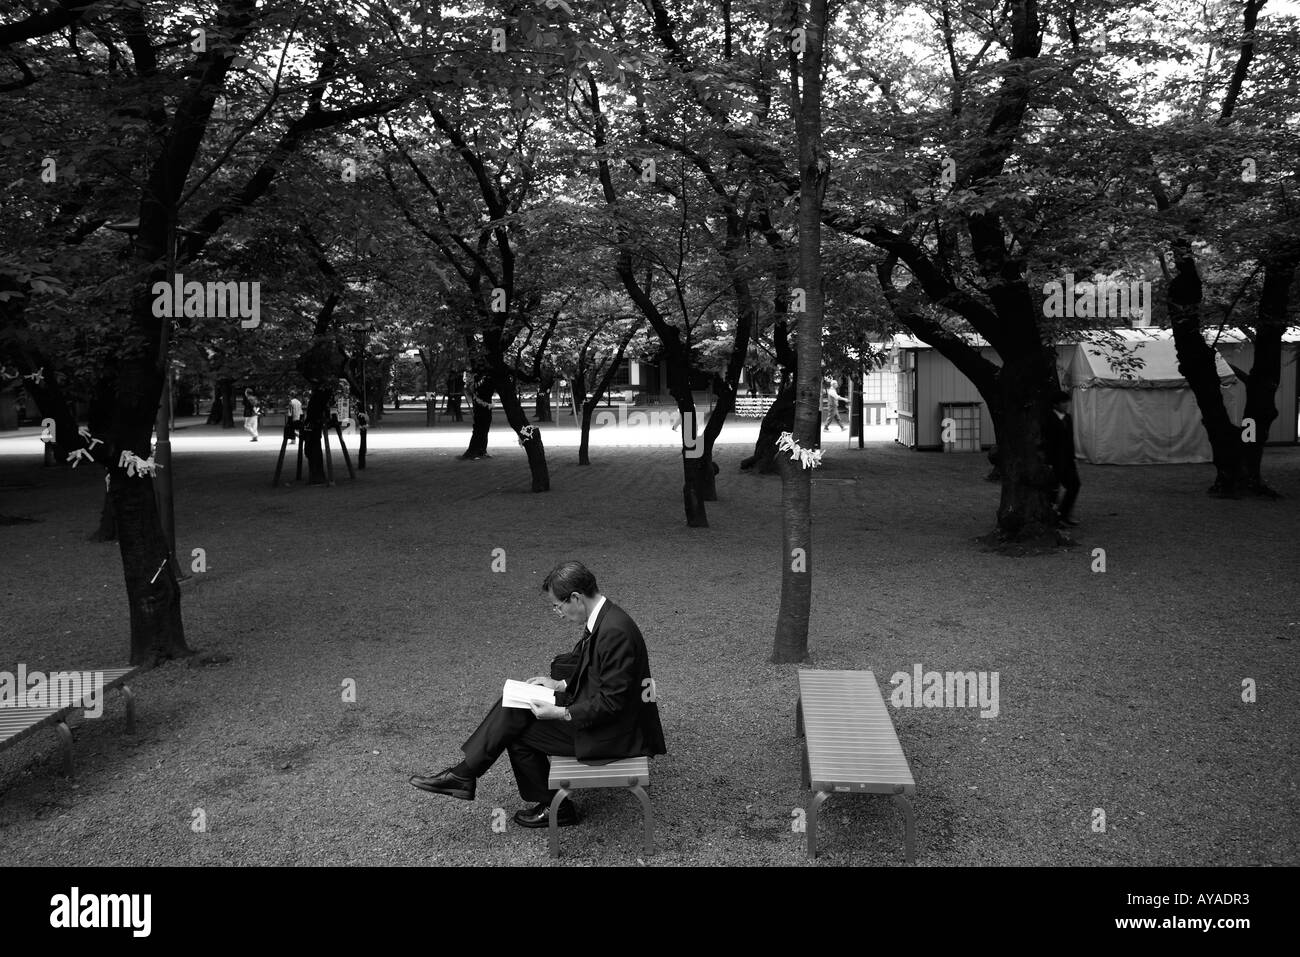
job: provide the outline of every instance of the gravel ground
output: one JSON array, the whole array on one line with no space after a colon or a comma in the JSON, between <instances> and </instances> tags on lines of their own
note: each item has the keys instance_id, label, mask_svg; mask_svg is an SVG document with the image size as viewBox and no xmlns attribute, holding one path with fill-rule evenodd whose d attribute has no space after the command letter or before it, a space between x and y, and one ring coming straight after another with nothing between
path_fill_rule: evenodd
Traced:
<instances>
[{"instance_id":1,"label":"gravel ground","mask_svg":"<svg viewBox=\"0 0 1300 957\"><path fill-rule=\"evenodd\" d=\"M472 804L415 791L405 779L450 765L506 677L533 676L576 638L539 595L540 577L564 557L588 562L606 593L633 614L648 641L670 753L652 767L660 865L807 865L793 811L804 804L794 727L795 666L768 664L780 592L780 479L736 472L745 444L720 445L719 501L709 504L710 529L684 527L678 458L667 448L594 447L592 467L578 468L574 448L551 448L552 492L531 495L523 454L509 436L495 436L492 459L460 463L455 446L401 450L399 416L357 480L330 489L269 486L278 441L250 444L197 426L217 450L177 452L179 552L204 548L208 569L184 587L188 642L224 664L170 663L137 679L138 733L124 736L122 704L111 697L102 720L74 719L79 779L63 779L56 736L47 730L0 753L0 859L19 865L292 864L548 864L544 831L492 830L493 810L522 806L504 758L483 780ZM1269 449L1265 469L1286 498L1275 502L1209 500L1209 466L1081 468L1079 547L1021 559L985 551L974 539L989 530L997 498L983 456L914 453L884 442L851 452L836 443L815 479L815 567L809 653L816 668L874 669L887 696L895 671L997 671L1000 697L996 718L969 707L891 710L915 777L919 865L1293 865L1298 864L1295 641L1299 634L1300 448ZM117 546L85 542L99 515L101 481L84 470L49 472L0 449L0 512L37 521L0 527L5 564L1 670L122 665L129 647ZM825 805L818 865L902 865L902 814L884 798L833 796ZM625 793L582 793L582 826L563 830L564 864L641 864L638 804ZM1092 572L1094 548L1105 549L1106 572ZM1245 678L1254 679L1259 700L1242 702ZM506 571L492 572L494 549L505 549ZM356 703L342 701L345 680L356 681Z\"/></svg>"}]
</instances>

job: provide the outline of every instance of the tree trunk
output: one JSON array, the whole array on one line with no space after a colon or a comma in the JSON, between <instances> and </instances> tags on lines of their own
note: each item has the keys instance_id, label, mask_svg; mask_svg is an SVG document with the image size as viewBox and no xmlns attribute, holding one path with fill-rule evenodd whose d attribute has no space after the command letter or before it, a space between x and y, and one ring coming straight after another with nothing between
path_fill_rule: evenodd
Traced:
<instances>
[{"instance_id":1,"label":"tree trunk","mask_svg":"<svg viewBox=\"0 0 1300 957\"><path fill-rule=\"evenodd\" d=\"M798 224L799 252L799 275L805 294L806 312L799 314L794 439L803 448L812 448L816 439L820 406L821 342L824 303L821 246L821 202L829 179L829 162L822 150L822 76L823 46L827 24L827 0L810 0L805 28L805 52L797 70L792 68L792 84L801 73L804 89L795 95L800 177ZM811 471L781 452L783 542L781 599L771 660L775 663L806 661L812 573Z\"/></svg>"},{"instance_id":2,"label":"tree trunk","mask_svg":"<svg viewBox=\"0 0 1300 957\"><path fill-rule=\"evenodd\" d=\"M571 395L584 397L580 405L580 442L578 460L580 466L590 466L589 449L589 443L591 422L598 399L597 396L587 396L585 374L580 364L578 372L573 375L570 381Z\"/></svg>"},{"instance_id":3,"label":"tree trunk","mask_svg":"<svg viewBox=\"0 0 1300 957\"><path fill-rule=\"evenodd\" d=\"M1251 371L1246 383L1246 400L1243 415L1243 426L1246 419L1254 423L1254 434L1251 441L1242 441L1242 464L1243 490L1271 497L1277 495L1262 480L1262 462L1264 447L1272 425L1279 415L1275 403L1275 394L1281 371L1281 346L1283 325L1259 326L1254 343L1254 359Z\"/></svg>"},{"instance_id":4,"label":"tree trunk","mask_svg":"<svg viewBox=\"0 0 1300 957\"><path fill-rule=\"evenodd\" d=\"M1178 275L1170 282L1168 292L1169 312L1180 372L1186 380L1196 399L1211 446L1216 478L1208 493L1220 497L1235 497L1239 494L1242 471L1242 446L1240 434L1229 418L1222 396L1222 384L1217 370L1215 350L1205 342L1200 325L1200 304L1202 300L1202 285L1193 259L1189 256L1176 261Z\"/></svg>"},{"instance_id":5,"label":"tree trunk","mask_svg":"<svg viewBox=\"0 0 1300 957\"><path fill-rule=\"evenodd\" d=\"M233 379L226 378L219 381L219 387L221 391L222 406L221 427L227 430L235 428L235 424L233 412L235 405L235 392Z\"/></svg>"},{"instance_id":6,"label":"tree trunk","mask_svg":"<svg viewBox=\"0 0 1300 957\"><path fill-rule=\"evenodd\" d=\"M1058 539L1055 507L1056 479L1048 463L1045 435L1046 416L1053 414L1050 399L1057 382L1055 365L1046 353L1018 355L1008 351L997 379L1000 403L994 409L997 436L1006 438L999 445L999 462L1001 473L1001 495L997 513L997 541L1038 542L1055 543Z\"/></svg>"},{"instance_id":7,"label":"tree trunk","mask_svg":"<svg viewBox=\"0 0 1300 957\"><path fill-rule=\"evenodd\" d=\"M550 491L549 474L541 432L536 426L531 438L524 441L520 431L529 424L511 377L500 370L498 374L497 390L501 397L504 411L508 422L522 442L528 458L531 481L531 491L536 492Z\"/></svg>"},{"instance_id":8,"label":"tree trunk","mask_svg":"<svg viewBox=\"0 0 1300 957\"><path fill-rule=\"evenodd\" d=\"M116 527L110 494L106 491L104 497L99 523L97 528L87 539L93 542L100 542L115 541L117 537Z\"/></svg>"},{"instance_id":9,"label":"tree trunk","mask_svg":"<svg viewBox=\"0 0 1300 957\"><path fill-rule=\"evenodd\" d=\"M384 407L383 398L388 384L393 375L395 360L389 355L378 363L379 369L377 374L367 378L366 385L367 390L366 395L367 402L368 428L380 427L384 414Z\"/></svg>"},{"instance_id":10,"label":"tree trunk","mask_svg":"<svg viewBox=\"0 0 1300 957\"><path fill-rule=\"evenodd\" d=\"M1243 442L1242 461L1244 487L1247 492L1267 497L1277 497L1277 493L1264 482L1262 476L1262 461L1265 444L1272 426L1279 413L1275 404L1275 393L1281 377L1282 337L1285 330L1290 288L1295 278L1297 266L1297 254L1293 252L1266 260L1259 305L1252 367L1246 385L1246 401L1243 418L1253 420L1255 428L1254 442Z\"/></svg>"},{"instance_id":11,"label":"tree trunk","mask_svg":"<svg viewBox=\"0 0 1300 957\"><path fill-rule=\"evenodd\" d=\"M686 447L689 442L702 443L703 439L695 414L693 400L689 387L689 369L684 362L669 359L668 364L668 378L681 418L683 477L683 501L688 527L709 527L704 495L705 491L703 457L689 457Z\"/></svg>"},{"instance_id":12,"label":"tree trunk","mask_svg":"<svg viewBox=\"0 0 1300 957\"><path fill-rule=\"evenodd\" d=\"M472 434L466 451L459 457L463 460L471 460L488 457L487 448L493 413L491 401L495 391L491 377L487 375L478 377L472 397Z\"/></svg>"},{"instance_id":13,"label":"tree trunk","mask_svg":"<svg viewBox=\"0 0 1300 957\"><path fill-rule=\"evenodd\" d=\"M776 398L765 414L760 426L760 434L756 442L753 455L742 461L740 466L742 470L755 469L760 474L772 474L779 473L780 469L776 460L777 452L777 441L781 433L794 431L795 397L794 383L790 383Z\"/></svg>"},{"instance_id":14,"label":"tree trunk","mask_svg":"<svg viewBox=\"0 0 1300 957\"><path fill-rule=\"evenodd\" d=\"M712 451L710 446L706 445L700 460L699 473L699 479L702 500L706 502L717 502L717 490L716 477L719 470L712 458Z\"/></svg>"},{"instance_id":15,"label":"tree trunk","mask_svg":"<svg viewBox=\"0 0 1300 957\"><path fill-rule=\"evenodd\" d=\"M132 477L122 463L122 453L129 452L143 460L151 457L151 438L165 380L158 363L162 321L152 315L149 289L164 273L160 267L138 291L132 306L133 325L142 335L137 351L121 360L115 379L111 436L113 463L109 470L109 492L123 565L130 617L130 664L152 666L164 660L192 654L185 641L181 613L179 585L173 573L167 543L158 512L152 478L138 472Z\"/></svg>"},{"instance_id":16,"label":"tree trunk","mask_svg":"<svg viewBox=\"0 0 1300 957\"><path fill-rule=\"evenodd\" d=\"M213 389L213 401L205 424L219 424L223 421L225 404L220 385L214 382Z\"/></svg>"},{"instance_id":17,"label":"tree trunk","mask_svg":"<svg viewBox=\"0 0 1300 957\"><path fill-rule=\"evenodd\" d=\"M325 385L312 388L304 415L304 421L299 440L302 444L302 450L308 466L308 485L327 485L322 438L324 430L328 427L330 409L332 405L332 390Z\"/></svg>"},{"instance_id":18,"label":"tree trunk","mask_svg":"<svg viewBox=\"0 0 1300 957\"><path fill-rule=\"evenodd\" d=\"M114 470L110 493L119 534L119 543L130 610L131 646L130 664L152 666L162 661L192 654L185 641L181 612L179 585L172 572L166 541L158 516L152 480L146 477L128 477L124 470Z\"/></svg>"},{"instance_id":19,"label":"tree trunk","mask_svg":"<svg viewBox=\"0 0 1300 957\"><path fill-rule=\"evenodd\" d=\"M579 465L584 466L590 465L589 452L589 442L591 422L595 404L590 402L584 402L581 407Z\"/></svg>"},{"instance_id":20,"label":"tree trunk","mask_svg":"<svg viewBox=\"0 0 1300 957\"><path fill-rule=\"evenodd\" d=\"M713 460L713 447L728 416L735 409L736 383L723 378L718 378L717 383L722 389L714 388L717 399L702 435L704 450L702 466L702 477L705 501L717 501L716 478L719 471ZM742 349L741 343L737 342L735 349L741 351L741 356L748 347L748 331L746 330ZM733 349L733 366L735 354Z\"/></svg>"},{"instance_id":21,"label":"tree trunk","mask_svg":"<svg viewBox=\"0 0 1300 957\"><path fill-rule=\"evenodd\" d=\"M775 663L799 662L807 659L807 641L810 610L812 561L811 544L812 523L811 502L811 470L803 468L786 453L780 453L775 461L782 478L782 561L781 594L772 658Z\"/></svg>"}]
</instances>

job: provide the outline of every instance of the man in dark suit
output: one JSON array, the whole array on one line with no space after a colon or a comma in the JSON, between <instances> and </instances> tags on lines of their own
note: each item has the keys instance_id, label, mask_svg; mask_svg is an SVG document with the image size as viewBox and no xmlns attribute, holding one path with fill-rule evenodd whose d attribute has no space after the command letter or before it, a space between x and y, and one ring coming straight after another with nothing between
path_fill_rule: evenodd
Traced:
<instances>
[{"instance_id":1,"label":"man in dark suit","mask_svg":"<svg viewBox=\"0 0 1300 957\"><path fill-rule=\"evenodd\" d=\"M556 613L573 622L585 624L583 635L571 653L554 659L551 677L537 676L528 681L555 690L555 705L534 703L530 710L504 707L499 699L462 748L466 759L434 776L412 776L409 783L422 790L472 801L477 779L487 771L503 751L507 751L521 796L535 805L515 813L515 822L526 827L547 827L549 804L555 793L547 788L550 755L574 756L583 761L614 760L633 756L666 754L644 639L629 615L599 592L594 575L580 562L562 562L541 583ZM577 823L577 812L567 798L556 815L561 826Z\"/></svg>"},{"instance_id":2,"label":"man in dark suit","mask_svg":"<svg viewBox=\"0 0 1300 957\"><path fill-rule=\"evenodd\" d=\"M1054 472L1056 483L1065 489L1058 508L1058 521L1062 526L1074 527L1079 524L1070 517L1080 489L1080 481L1075 456L1072 418L1069 412L1071 397L1070 392L1058 391L1053 394L1053 409L1046 424L1046 449L1048 460Z\"/></svg>"}]
</instances>

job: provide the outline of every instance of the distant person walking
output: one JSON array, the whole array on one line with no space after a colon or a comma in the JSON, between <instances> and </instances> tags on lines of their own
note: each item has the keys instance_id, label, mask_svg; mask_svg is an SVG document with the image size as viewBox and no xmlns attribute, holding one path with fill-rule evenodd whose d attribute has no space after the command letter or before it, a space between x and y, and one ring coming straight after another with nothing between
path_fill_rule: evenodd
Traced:
<instances>
[{"instance_id":1,"label":"distant person walking","mask_svg":"<svg viewBox=\"0 0 1300 957\"><path fill-rule=\"evenodd\" d=\"M449 375L447 385L447 411L455 422L463 421L462 404L462 398L465 388L464 373L456 372Z\"/></svg>"},{"instance_id":2,"label":"distant person walking","mask_svg":"<svg viewBox=\"0 0 1300 957\"><path fill-rule=\"evenodd\" d=\"M827 377L825 381L826 385L828 411L825 423L824 431L829 431L832 419L842 430L846 428L841 418L839 403L846 400L838 393L835 382L831 377Z\"/></svg>"},{"instance_id":3,"label":"distant person walking","mask_svg":"<svg viewBox=\"0 0 1300 957\"><path fill-rule=\"evenodd\" d=\"M259 401L250 388L246 388L244 392L244 428L250 433L252 442L258 442L258 418L261 413Z\"/></svg>"},{"instance_id":4,"label":"distant person walking","mask_svg":"<svg viewBox=\"0 0 1300 957\"><path fill-rule=\"evenodd\" d=\"M289 437L289 443L294 444L298 433L301 427L301 423L303 415L303 408L301 402L295 393L291 393L289 402L290 412L289 411L291 427Z\"/></svg>"},{"instance_id":5,"label":"distant person walking","mask_svg":"<svg viewBox=\"0 0 1300 957\"><path fill-rule=\"evenodd\" d=\"M1048 418L1046 434L1046 450L1049 463L1052 467L1056 483L1065 490L1058 507L1058 523L1063 526L1076 527L1079 523L1072 518L1072 511L1081 486L1075 456L1072 417L1069 412L1071 397L1070 392L1058 391L1053 394L1053 410Z\"/></svg>"}]
</instances>

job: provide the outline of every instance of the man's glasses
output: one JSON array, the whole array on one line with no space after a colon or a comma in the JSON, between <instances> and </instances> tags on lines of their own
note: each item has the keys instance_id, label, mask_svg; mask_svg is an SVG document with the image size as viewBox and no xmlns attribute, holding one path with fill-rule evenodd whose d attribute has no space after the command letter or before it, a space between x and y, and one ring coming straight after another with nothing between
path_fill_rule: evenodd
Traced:
<instances>
[{"instance_id":1,"label":"man's glasses","mask_svg":"<svg viewBox=\"0 0 1300 957\"><path fill-rule=\"evenodd\" d=\"M569 596L561 601L552 603L552 610L558 615L563 615L562 606L566 604L570 601L572 596Z\"/></svg>"}]
</instances>

